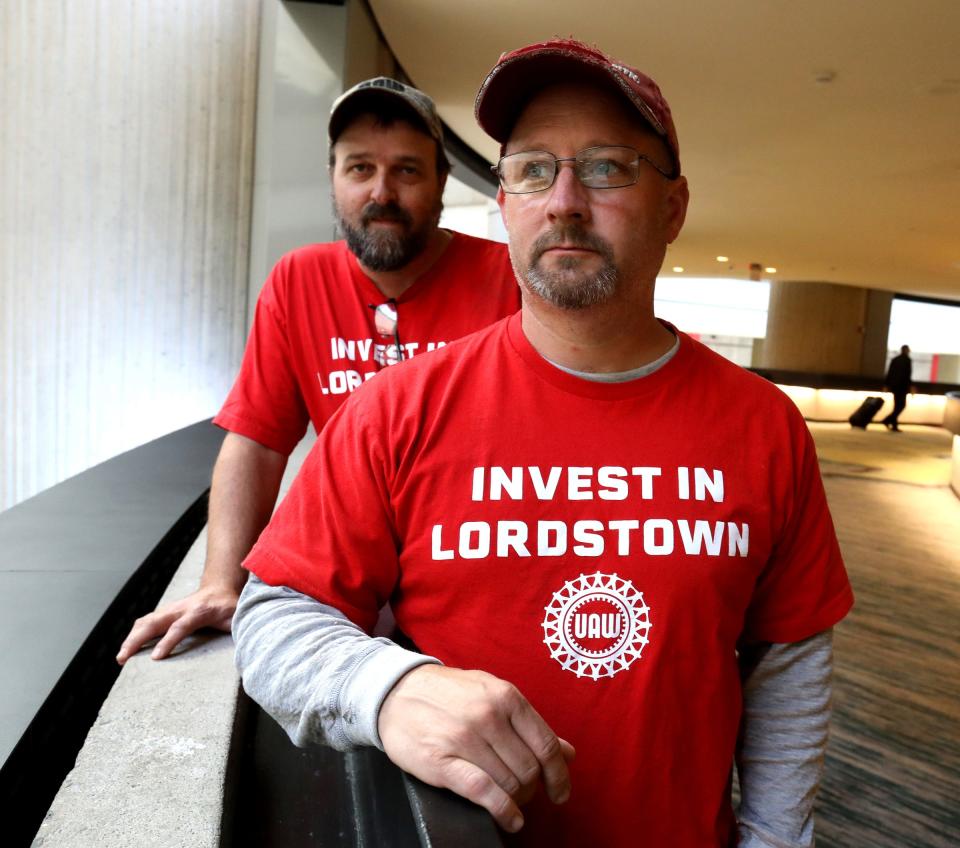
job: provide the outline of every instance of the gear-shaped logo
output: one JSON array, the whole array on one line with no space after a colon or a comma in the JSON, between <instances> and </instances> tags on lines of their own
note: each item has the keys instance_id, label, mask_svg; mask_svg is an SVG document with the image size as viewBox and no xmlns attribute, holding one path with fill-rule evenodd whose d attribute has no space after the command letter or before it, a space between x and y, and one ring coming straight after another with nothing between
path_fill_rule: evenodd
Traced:
<instances>
[{"instance_id":1,"label":"gear-shaped logo","mask_svg":"<svg viewBox=\"0 0 960 848\"><path fill-rule=\"evenodd\" d=\"M603 677L612 677L619 672L628 669L641 655L651 627L650 610L641 594L630 581L616 575L597 572L591 575L581 575L575 580L566 582L562 588L554 594L543 621L544 639L552 657L565 669L581 677L589 677L595 681Z\"/></svg>"}]
</instances>

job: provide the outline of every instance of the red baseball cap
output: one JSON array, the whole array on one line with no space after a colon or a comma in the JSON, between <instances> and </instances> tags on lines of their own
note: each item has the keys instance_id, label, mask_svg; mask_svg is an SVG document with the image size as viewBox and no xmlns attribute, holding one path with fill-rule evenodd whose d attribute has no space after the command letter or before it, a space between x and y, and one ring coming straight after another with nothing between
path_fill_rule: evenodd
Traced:
<instances>
[{"instance_id":1,"label":"red baseball cap","mask_svg":"<svg viewBox=\"0 0 960 848\"><path fill-rule=\"evenodd\" d=\"M597 49L572 39L554 39L530 45L502 54L480 88L475 101L475 113L478 123L489 135L502 144L507 141L520 112L534 93L545 86L566 79L612 84L640 113L653 130L663 138L673 158L674 165L673 178L680 175L679 143L670 108L655 81L641 72L609 57Z\"/></svg>"}]
</instances>

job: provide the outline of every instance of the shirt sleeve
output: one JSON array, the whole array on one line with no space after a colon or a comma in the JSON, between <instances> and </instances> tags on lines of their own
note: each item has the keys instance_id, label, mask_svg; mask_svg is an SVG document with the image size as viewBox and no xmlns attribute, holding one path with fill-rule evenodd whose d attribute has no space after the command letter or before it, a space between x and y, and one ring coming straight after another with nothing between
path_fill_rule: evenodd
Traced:
<instances>
[{"instance_id":1,"label":"shirt sleeve","mask_svg":"<svg viewBox=\"0 0 960 848\"><path fill-rule=\"evenodd\" d=\"M737 761L741 792L741 804L738 812L740 848L811 848L814 844L814 803L822 775L831 709L832 679L832 632L828 630L798 643L748 646L740 655L744 702L741 737L738 746Z\"/></svg>"},{"instance_id":2,"label":"shirt sleeve","mask_svg":"<svg viewBox=\"0 0 960 848\"><path fill-rule=\"evenodd\" d=\"M342 751L361 746L382 747L377 727L380 708L389 691L402 676L420 665L439 662L434 658L405 650L387 639L369 637L339 611L285 586L268 586L253 575L242 592L233 623L237 664L246 692L279 722L296 746L321 743Z\"/></svg>"},{"instance_id":3,"label":"shirt sleeve","mask_svg":"<svg viewBox=\"0 0 960 848\"><path fill-rule=\"evenodd\" d=\"M377 404L376 379L354 394L330 419L308 455L288 493L243 565L271 586L284 585L335 608L366 632L371 633L379 612L395 590L399 576L399 541L390 494L394 462L389 419L383 404Z\"/></svg>"},{"instance_id":4,"label":"shirt sleeve","mask_svg":"<svg viewBox=\"0 0 960 848\"><path fill-rule=\"evenodd\" d=\"M843 562L819 470L814 443L808 429L799 414L793 409L794 446L789 458L794 470L789 500L784 507L785 517L768 562L757 580L745 619L741 642L793 643L801 641L834 625L847 614L853 603L853 595ZM792 473L786 466L776 473Z\"/></svg>"},{"instance_id":5,"label":"shirt sleeve","mask_svg":"<svg viewBox=\"0 0 960 848\"><path fill-rule=\"evenodd\" d=\"M297 378L284 312L283 281L286 267L282 259L271 273L258 299L253 323L237 378L222 408L214 420L214 424L249 438L287 456L304 435L309 421L309 415Z\"/></svg>"}]
</instances>

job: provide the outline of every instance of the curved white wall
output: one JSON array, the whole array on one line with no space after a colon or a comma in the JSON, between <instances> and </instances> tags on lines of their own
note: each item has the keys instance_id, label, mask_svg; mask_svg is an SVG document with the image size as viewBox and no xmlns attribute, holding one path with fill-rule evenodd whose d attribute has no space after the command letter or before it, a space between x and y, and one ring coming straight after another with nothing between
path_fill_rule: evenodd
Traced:
<instances>
[{"instance_id":1,"label":"curved white wall","mask_svg":"<svg viewBox=\"0 0 960 848\"><path fill-rule=\"evenodd\" d=\"M260 0L107 0L79 3L37 3L32 0L5 0L0 6L0 421L0 509L106 458L215 412L234 378L245 336Z\"/></svg>"}]
</instances>

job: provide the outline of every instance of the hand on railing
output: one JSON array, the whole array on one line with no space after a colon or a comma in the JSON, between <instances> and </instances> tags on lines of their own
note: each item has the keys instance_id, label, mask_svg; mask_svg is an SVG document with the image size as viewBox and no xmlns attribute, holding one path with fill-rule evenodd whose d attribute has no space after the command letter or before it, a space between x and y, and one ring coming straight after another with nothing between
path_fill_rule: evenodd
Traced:
<instances>
[{"instance_id":1,"label":"hand on railing","mask_svg":"<svg viewBox=\"0 0 960 848\"><path fill-rule=\"evenodd\" d=\"M122 665L150 641L159 638L151 653L152 659L158 660L166 658L186 637L204 627L230 632L232 618L236 609L239 593L232 587L210 586L201 588L183 599L161 606L155 611L136 620L132 629L122 644L116 659Z\"/></svg>"},{"instance_id":2,"label":"hand on railing","mask_svg":"<svg viewBox=\"0 0 960 848\"><path fill-rule=\"evenodd\" d=\"M540 782L553 803L564 803L570 794L570 777L567 763L574 758L574 747L556 735L515 686L484 672L463 670L424 664L407 673L393 688L381 707L378 728L385 752L395 764L429 784L447 788L487 809L502 829L515 833L524 825L520 806L530 799Z\"/></svg>"}]
</instances>

